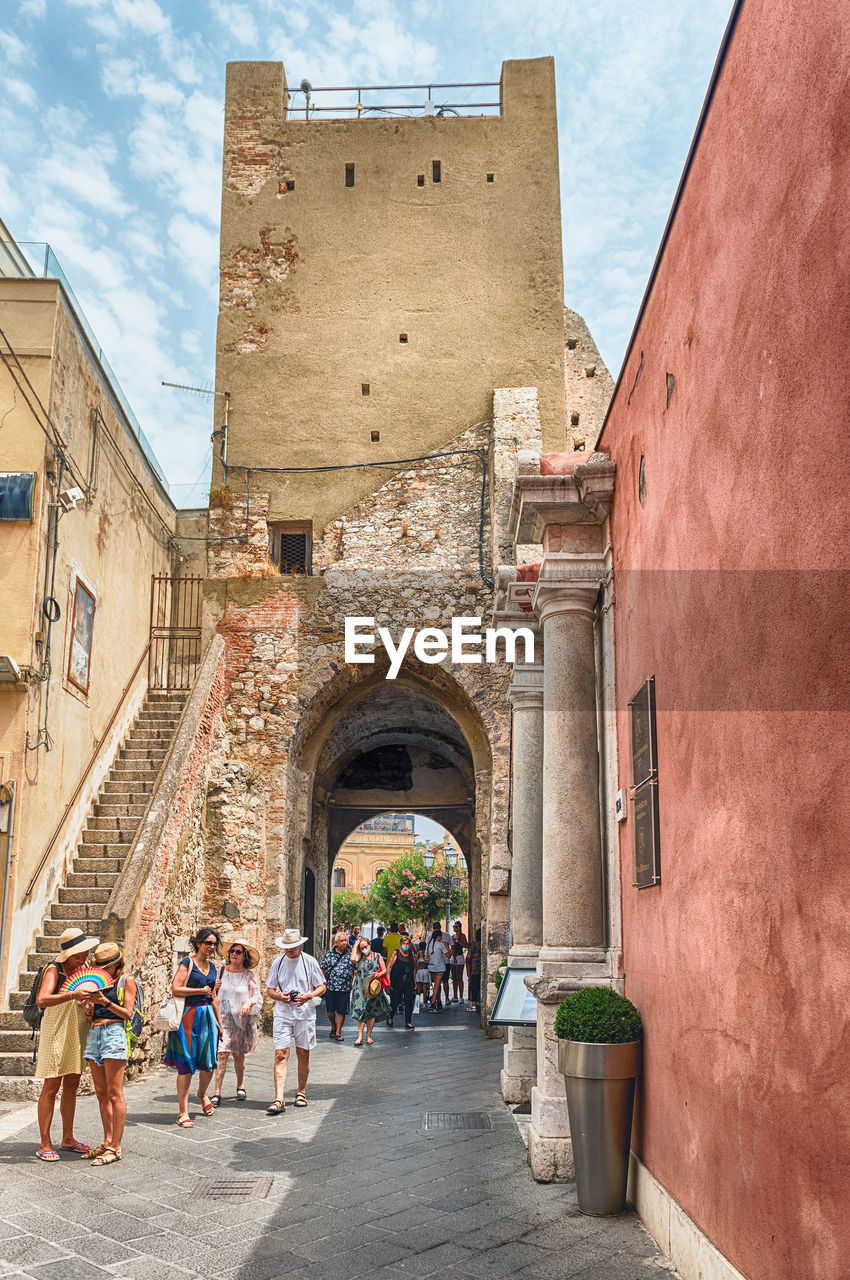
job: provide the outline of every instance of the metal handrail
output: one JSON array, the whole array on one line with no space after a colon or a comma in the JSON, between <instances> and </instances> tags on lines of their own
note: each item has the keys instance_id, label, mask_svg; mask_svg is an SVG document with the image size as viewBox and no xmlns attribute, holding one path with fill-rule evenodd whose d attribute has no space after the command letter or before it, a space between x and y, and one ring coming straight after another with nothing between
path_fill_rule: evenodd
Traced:
<instances>
[{"instance_id":1,"label":"metal handrail","mask_svg":"<svg viewBox=\"0 0 850 1280\"><path fill-rule=\"evenodd\" d=\"M149 638L132 674L125 685L120 698L101 737L96 744L88 763L53 833L24 895L25 899L30 895L40 874L65 823L76 802L130 690L150 650L152 642Z\"/></svg>"}]
</instances>

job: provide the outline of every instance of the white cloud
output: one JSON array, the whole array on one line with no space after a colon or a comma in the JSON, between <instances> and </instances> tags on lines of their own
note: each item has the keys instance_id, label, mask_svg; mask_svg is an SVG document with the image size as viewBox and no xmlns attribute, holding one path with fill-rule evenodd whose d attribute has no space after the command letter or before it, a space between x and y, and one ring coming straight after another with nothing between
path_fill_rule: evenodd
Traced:
<instances>
[{"instance_id":1,"label":"white cloud","mask_svg":"<svg viewBox=\"0 0 850 1280\"><path fill-rule=\"evenodd\" d=\"M259 41L259 34L255 19L251 11L246 5L231 3L227 0L212 0L211 9L213 15L221 25L225 27L230 38L244 45L256 45Z\"/></svg>"},{"instance_id":2,"label":"white cloud","mask_svg":"<svg viewBox=\"0 0 850 1280\"><path fill-rule=\"evenodd\" d=\"M110 176L108 168L115 158L114 148L106 140L83 146L63 142L37 165L39 182L47 189L55 192L57 188L68 192L100 212L123 216L132 208Z\"/></svg>"},{"instance_id":3,"label":"white cloud","mask_svg":"<svg viewBox=\"0 0 850 1280\"><path fill-rule=\"evenodd\" d=\"M46 13L46 0L20 0L20 12L23 17L30 19L39 19L44 17Z\"/></svg>"},{"instance_id":4,"label":"white cloud","mask_svg":"<svg viewBox=\"0 0 850 1280\"><path fill-rule=\"evenodd\" d=\"M17 64L31 60L31 54L24 42L13 33L8 31L0 31L0 59L10 64Z\"/></svg>"},{"instance_id":5,"label":"white cloud","mask_svg":"<svg viewBox=\"0 0 850 1280\"><path fill-rule=\"evenodd\" d=\"M187 279L215 297L217 293L218 279L219 247L218 234L181 214L171 219L168 230L170 241L176 253L172 256Z\"/></svg>"},{"instance_id":6,"label":"white cloud","mask_svg":"<svg viewBox=\"0 0 850 1280\"><path fill-rule=\"evenodd\" d=\"M9 94L24 106L33 107L37 102L37 93L30 83L19 78L7 77L2 83Z\"/></svg>"}]
</instances>

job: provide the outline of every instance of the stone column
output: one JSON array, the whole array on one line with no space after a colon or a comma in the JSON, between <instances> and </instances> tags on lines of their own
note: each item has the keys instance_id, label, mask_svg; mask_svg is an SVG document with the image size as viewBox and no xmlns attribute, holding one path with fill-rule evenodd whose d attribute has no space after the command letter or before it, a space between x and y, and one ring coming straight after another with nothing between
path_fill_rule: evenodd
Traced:
<instances>
[{"instance_id":1,"label":"stone column","mask_svg":"<svg viewBox=\"0 0 850 1280\"><path fill-rule=\"evenodd\" d=\"M512 710L512 848L511 903L512 942L508 958L509 967L536 968L543 932L542 825L543 711L543 665L523 666L517 664L508 695ZM528 1102L537 1075L536 1056L536 1032L534 1028L510 1027L504 1051L500 1083L503 1100L512 1103ZM539 652L539 636L535 647Z\"/></svg>"},{"instance_id":2,"label":"stone column","mask_svg":"<svg viewBox=\"0 0 850 1280\"><path fill-rule=\"evenodd\" d=\"M544 632L543 859L543 939L537 966L538 977L529 982L538 999L537 1048L537 1080L533 1089L529 1152L533 1175L540 1180L571 1179L574 1175L563 1077L559 1074L553 1024L557 1006L569 991L590 981L607 982L608 974L604 944L602 872L599 811L599 774L594 651L594 611L600 583L594 576L572 581L539 581L534 604Z\"/></svg>"}]
</instances>

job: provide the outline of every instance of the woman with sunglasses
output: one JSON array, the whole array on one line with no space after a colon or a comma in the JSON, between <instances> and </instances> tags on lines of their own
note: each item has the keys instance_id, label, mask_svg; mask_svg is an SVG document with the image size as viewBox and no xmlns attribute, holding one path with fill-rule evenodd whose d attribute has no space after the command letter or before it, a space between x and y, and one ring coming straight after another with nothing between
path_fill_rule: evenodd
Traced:
<instances>
[{"instance_id":1,"label":"woman with sunglasses","mask_svg":"<svg viewBox=\"0 0 850 1280\"><path fill-rule=\"evenodd\" d=\"M218 1043L222 1030L216 987L218 975L213 959L221 943L220 934L213 928L200 928L190 940L194 955L181 960L171 986L172 996L184 999L184 1013L177 1030L168 1033L164 1063L177 1071L178 1125L185 1128L195 1127L188 1111L188 1099L192 1076L198 1071L199 1081L198 1095L205 1116L211 1116L215 1109L206 1094L216 1065Z\"/></svg>"},{"instance_id":2,"label":"woman with sunglasses","mask_svg":"<svg viewBox=\"0 0 850 1280\"><path fill-rule=\"evenodd\" d=\"M371 1035L376 1021L385 1021L390 1011L389 1001L380 979L386 974L386 965L383 957L373 952L369 938L359 937L352 948L351 960L354 970L351 1009L358 1028L357 1039L353 1042L355 1047L362 1046L365 1028L367 1045L375 1044Z\"/></svg>"},{"instance_id":3,"label":"woman with sunglasses","mask_svg":"<svg viewBox=\"0 0 850 1280\"><path fill-rule=\"evenodd\" d=\"M232 1054L236 1078L236 1099L243 1102L248 1096L244 1087L245 1055L255 1053L258 1046L257 1020L262 1008L263 1001L256 969L259 959L259 951L240 938L233 941L228 948L226 962L216 985L223 1030L218 1052L218 1061L215 1073L214 1093L210 1100L214 1107L220 1106L222 1087L228 1061Z\"/></svg>"}]
</instances>

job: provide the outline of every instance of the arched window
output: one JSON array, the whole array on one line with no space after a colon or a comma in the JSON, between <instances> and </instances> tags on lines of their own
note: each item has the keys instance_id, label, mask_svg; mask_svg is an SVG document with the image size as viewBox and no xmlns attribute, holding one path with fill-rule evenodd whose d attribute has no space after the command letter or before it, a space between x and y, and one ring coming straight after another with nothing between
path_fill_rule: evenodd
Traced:
<instances>
[{"instance_id":1,"label":"arched window","mask_svg":"<svg viewBox=\"0 0 850 1280\"><path fill-rule=\"evenodd\" d=\"M376 879L385 869L383 866L378 866L375 870L374 874Z\"/></svg>"},{"instance_id":2,"label":"arched window","mask_svg":"<svg viewBox=\"0 0 850 1280\"><path fill-rule=\"evenodd\" d=\"M333 876L333 889L343 889L346 885L346 877L344 868L340 867L334 869Z\"/></svg>"}]
</instances>

